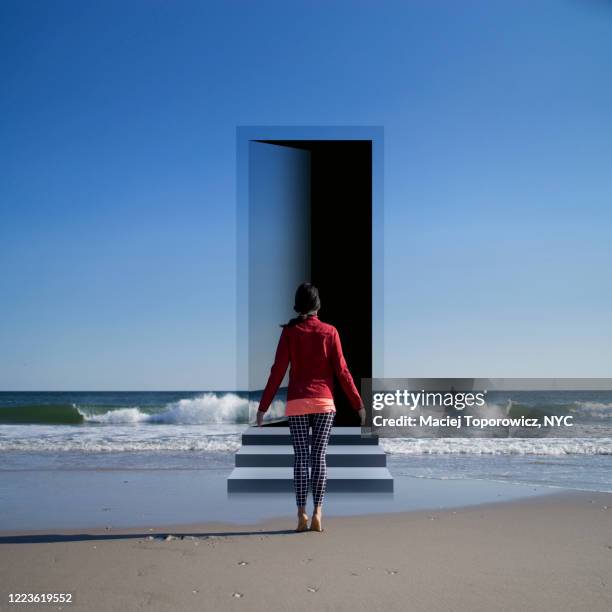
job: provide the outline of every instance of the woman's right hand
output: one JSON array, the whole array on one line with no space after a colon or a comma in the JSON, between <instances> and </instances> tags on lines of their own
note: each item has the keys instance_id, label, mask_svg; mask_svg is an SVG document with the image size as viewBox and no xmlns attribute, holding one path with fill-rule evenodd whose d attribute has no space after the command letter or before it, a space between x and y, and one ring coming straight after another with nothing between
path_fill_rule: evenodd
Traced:
<instances>
[{"instance_id":1,"label":"woman's right hand","mask_svg":"<svg viewBox=\"0 0 612 612\"><path fill-rule=\"evenodd\" d=\"M362 403L362 407L361 407L358 412L360 419L360 425L363 427L365 425L366 417L366 413L365 409Z\"/></svg>"}]
</instances>

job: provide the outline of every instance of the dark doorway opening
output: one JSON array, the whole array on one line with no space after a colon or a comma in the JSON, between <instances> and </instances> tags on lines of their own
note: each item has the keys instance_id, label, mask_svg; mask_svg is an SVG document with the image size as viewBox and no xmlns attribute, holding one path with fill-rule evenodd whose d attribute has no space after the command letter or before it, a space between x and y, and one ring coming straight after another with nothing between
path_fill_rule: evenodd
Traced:
<instances>
[{"instance_id":1,"label":"dark doorway opening","mask_svg":"<svg viewBox=\"0 0 612 612\"><path fill-rule=\"evenodd\" d=\"M319 316L321 320L332 324L338 329L343 346L345 358L358 389L361 390L361 379L372 375L372 140L256 140L260 142L306 150L310 153L310 254L311 281L319 288L322 304ZM360 421L336 380L335 401L337 410L335 426L358 426Z\"/></svg>"}]
</instances>

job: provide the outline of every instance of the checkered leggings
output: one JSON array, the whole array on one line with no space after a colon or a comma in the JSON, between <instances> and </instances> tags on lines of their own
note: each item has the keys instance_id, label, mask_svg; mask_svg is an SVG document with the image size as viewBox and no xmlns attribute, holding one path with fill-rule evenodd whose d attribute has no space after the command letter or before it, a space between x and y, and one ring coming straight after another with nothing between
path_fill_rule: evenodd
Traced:
<instances>
[{"instance_id":1,"label":"checkered leggings","mask_svg":"<svg viewBox=\"0 0 612 612\"><path fill-rule=\"evenodd\" d=\"M294 450L294 483L297 507L306 505L309 483L309 465L311 469L310 480L314 504L316 506L322 504L326 486L327 476L326 454L329 438L336 412L307 414L288 417L290 433ZM312 449L309 448L309 430L312 425Z\"/></svg>"}]
</instances>

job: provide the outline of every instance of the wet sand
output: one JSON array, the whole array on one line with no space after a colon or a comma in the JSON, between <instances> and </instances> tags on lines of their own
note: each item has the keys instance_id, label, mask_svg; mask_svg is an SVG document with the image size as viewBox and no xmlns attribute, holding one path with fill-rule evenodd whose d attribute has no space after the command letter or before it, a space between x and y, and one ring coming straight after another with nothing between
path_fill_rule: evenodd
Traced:
<instances>
[{"instance_id":1,"label":"wet sand","mask_svg":"<svg viewBox=\"0 0 612 612\"><path fill-rule=\"evenodd\" d=\"M612 493L562 493L529 499L442 510L325 518L325 532L293 533L293 515L248 526L213 523L133 529L108 528L0 533L0 576L2 609L8 608L8 593L51 592L73 593L73 604L63 604L63 609L82 610L284 610L426 610L481 611L502 610L570 610L609 611L612 607ZM59 609L62 604L45 604L46 609Z\"/></svg>"}]
</instances>

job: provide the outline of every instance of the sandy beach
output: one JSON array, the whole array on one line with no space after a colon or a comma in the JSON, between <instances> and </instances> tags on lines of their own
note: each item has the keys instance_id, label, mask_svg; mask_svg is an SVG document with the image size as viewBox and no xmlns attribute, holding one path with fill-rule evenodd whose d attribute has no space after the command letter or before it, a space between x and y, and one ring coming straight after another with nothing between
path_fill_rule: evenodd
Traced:
<instances>
[{"instance_id":1,"label":"sandy beach","mask_svg":"<svg viewBox=\"0 0 612 612\"><path fill-rule=\"evenodd\" d=\"M0 534L0 577L3 609L8 608L9 593L50 592L73 593L73 603L63 605L63 609L86 610L313 610L543 610L572 610L607 611L612 609L612 494L573 492L454 509L326 518L324 533L293 533L293 516L266 521L249 526L213 523L136 529L103 528L82 530L4 532ZM61 604L45 604L48 609L61 609Z\"/></svg>"}]
</instances>

